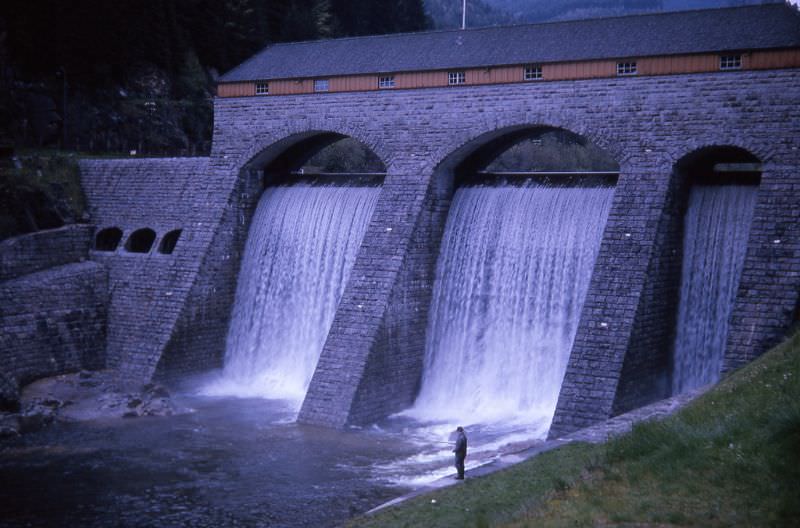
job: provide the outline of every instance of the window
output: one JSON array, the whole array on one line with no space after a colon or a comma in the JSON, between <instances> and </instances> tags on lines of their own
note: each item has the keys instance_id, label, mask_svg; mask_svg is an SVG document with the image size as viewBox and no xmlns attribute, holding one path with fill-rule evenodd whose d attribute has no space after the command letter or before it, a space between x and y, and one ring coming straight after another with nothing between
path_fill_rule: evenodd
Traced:
<instances>
[{"instance_id":1,"label":"window","mask_svg":"<svg viewBox=\"0 0 800 528\"><path fill-rule=\"evenodd\" d=\"M621 62L617 64L617 75L620 76L637 75L637 62Z\"/></svg>"},{"instance_id":2,"label":"window","mask_svg":"<svg viewBox=\"0 0 800 528\"><path fill-rule=\"evenodd\" d=\"M728 56L720 56L720 70L736 70L741 69L742 66L741 55L730 55Z\"/></svg>"},{"instance_id":3,"label":"window","mask_svg":"<svg viewBox=\"0 0 800 528\"><path fill-rule=\"evenodd\" d=\"M268 95L269 93L269 83L265 81L259 81L261 82L256 82L256 89L255 91L256 95Z\"/></svg>"},{"instance_id":4,"label":"window","mask_svg":"<svg viewBox=\"0 0 800 528\"><path fill-rule=\"evenodd\" d=\"M99 251L115 251L117 248L122 237L122 232L119 228L113 227L106 228L98 232L95 239L95 249Z\"/></svg>"},{"instance_id":5,"label":"window","mask_svg":"<svg viewBox=\"0 0 800 528\"><path fill-rule=\"evenodd\" d=\"M329 89L329 79L314 79L314 92L327 92Z\"/></svg>"},{"instance_id":6,"label":"window","mask_svg":"<svg viewBox=\"0 0 800 528\"><path fill-rule=\"evenodd\" d=\"M538 80L543 79L542 73L542 69L541 65L526 65L524 68L524 74L523 78L525 81Z\"/></svg>"},{"instance_id":7,"label":"window","mask_svg":"<svg viewBox=\"0 0 800 528\"><path fill-rule=\"evenodd\" d=\"M182 232L181 228L169 232L163 237L161 241L158 249L159 253L166 254L171 254L174 250L177 244L179 238Z\"/></svg>"},{"instance_id":8,"label":"window","mask_svg":"<svg viewBox=\"0 0 800 528\"><path fill-rule=\"evenodd\" d=\"M147 228L143 228L135 231L130 235L125 245L125 249L128 251L138 253L147 253L149 252L156 237L156 233L151 229Z\"/></svg>"},{"instance_id":9,"label":"window","mask_svg":"<svg viewBox=\"0 0 800 528\"><path fill-rule=\"evenodd\" d=\"M395 88L395 78L392 74L392 76L383 76L379 77L378 84L379 88L383 89L390 88Z\"/></svg>"},{"instance_id":10,"label":"window","mask_svg":"<svg viewBox=\"0 0 800 528\"><path fill-rule=\"evenodd\" d=\"M457 71L455 72L448 72L448 85L458 85L465 84L465 71Z\"/></svg>"}]
</instances>

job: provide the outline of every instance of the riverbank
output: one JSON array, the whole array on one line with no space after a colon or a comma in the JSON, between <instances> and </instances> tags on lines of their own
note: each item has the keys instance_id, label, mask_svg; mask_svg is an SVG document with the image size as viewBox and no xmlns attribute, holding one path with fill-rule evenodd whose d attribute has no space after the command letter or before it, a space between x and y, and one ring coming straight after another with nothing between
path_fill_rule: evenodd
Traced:
<instances>
[{"instance_id":1,"label":"riverbank","mask_svg":"<svg viewBox=\"0 0 800 528\"><path fill-rule=\"evenodd\" d=\"M149 416L168 416L188 410L174 403L167 388L155 383L148 383L136 389L120 384L112 371L81 371L42 379L27 385L20 394L19 409L13 412L0 412L0 440L38 431L57 422L80 422Z\"/></svg>"},{"instance_id":2,"label":"riverbank","mask_svg":"<svg viewBox=\"0 0 800 528\"><path fill-rule=\"evenodd\" d=\"M564 526L631 523L697 525L789 526L800 522L800 447L800 333L729 377L675 415L662 420L640 423L629 433L601 445L576 442L545 453L507 469L408 500L399 505L350 522L350 527L437 526Z\"/></svg>"}]
</instances>

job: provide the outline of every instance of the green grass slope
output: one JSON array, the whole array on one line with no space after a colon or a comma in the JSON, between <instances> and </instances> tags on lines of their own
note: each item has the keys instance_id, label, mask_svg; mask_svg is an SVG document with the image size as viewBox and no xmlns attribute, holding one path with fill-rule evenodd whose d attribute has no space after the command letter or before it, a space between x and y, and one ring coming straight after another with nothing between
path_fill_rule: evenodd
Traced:
<instances>
[{"instance_id":1,"label":"green grass slope","mask_svg":"<svg viewBox=\"0 0 800 528\"><path fill-rule=\"evenodd\" d=\"M610 525L642 526L800 526L800 332L795 336L729 377L677 414L662 421L639 424L632 432L601 446L574 444L546 453L510 469L414 499L374 516L352 520L351 526L465 527L490 526L514 527Z\"/></svg>"}]
</instances>

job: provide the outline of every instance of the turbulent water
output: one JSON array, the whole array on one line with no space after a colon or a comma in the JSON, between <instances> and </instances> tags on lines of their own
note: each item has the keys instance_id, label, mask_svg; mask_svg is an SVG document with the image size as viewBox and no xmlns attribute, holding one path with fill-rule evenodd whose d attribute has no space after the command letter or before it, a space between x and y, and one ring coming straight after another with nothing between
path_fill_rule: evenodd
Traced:
<instances>
[{"instance_id":1,"label":"turbulent water","mask_svg":"<svg viewBox=\"0 0 800 528\"><path fill-rule=\"evenodd\" d=\"M379 194L379 187L355 187L295 185L267 189L259 202L246 245L227 342L225 365L222 378L209 387L208 393L254 396L292 400L299 406L305 394L334 316L336 308Z\"/></svg>"},{"instance_id":2,"label":"turbulent water","mask_svg":"<svg viewBox=\"0 0 800 528\"><path fill-rule=\"evenodd\" d=\"M540 435L547 432L554 410L614 191L612 187L568 188L529 184L523 187L461 187L455 194L448 218L438 261L428 328L422 391L409 415L421 420L450 420L466 424L508 423L537 423Z\"/></svg>"},{"instance_id":3,"label":"turbulent water","mask_svg":"<svg viewBox=\"0 0 800 528\"><path fill-rule=\"evenodd\" d=\"M681 290L674 353L673 392L678 393L719 380L731 312L743 265L750 225L755 204L757 187L741 185L713 186L698 185L692 188L685 220Z\"/></svg>"}]
</instances>

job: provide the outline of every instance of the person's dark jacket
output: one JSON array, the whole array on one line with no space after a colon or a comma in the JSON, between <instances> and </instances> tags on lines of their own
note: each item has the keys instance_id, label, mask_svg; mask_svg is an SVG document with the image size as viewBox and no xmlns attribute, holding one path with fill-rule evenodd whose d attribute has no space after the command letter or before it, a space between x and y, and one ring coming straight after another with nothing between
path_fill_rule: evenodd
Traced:
<instances>
[{"instance_id":1,"label":"person's dark jacket","mask_svg":"<svg viewBox=\"0 0 800 528\"><path fill-rule=\"evenodd\" d=\"M466 457L467 449L467 439L465 434L463 431L459 431L457 437L454 452L457 457L464 458Z\"/></svg>"}]
</instances>

